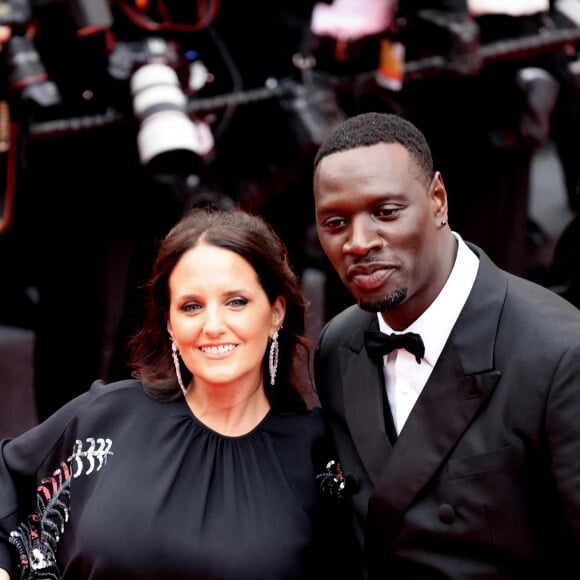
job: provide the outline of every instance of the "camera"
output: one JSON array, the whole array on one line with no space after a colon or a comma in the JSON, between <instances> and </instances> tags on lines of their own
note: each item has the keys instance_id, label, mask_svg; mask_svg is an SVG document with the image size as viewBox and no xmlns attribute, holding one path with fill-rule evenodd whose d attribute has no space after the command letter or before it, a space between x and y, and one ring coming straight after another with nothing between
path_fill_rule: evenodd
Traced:
<instances>
[{"instance_id":1,"label":"camera","mask_svg":"<svg viewBox=\"0 0 580 580\"><path fill-rule=\"evenodd\" d=\"M50 80L32 39L26 36L18 35L13 35L7 43L7 62L10 68L9 79L9 86L11 90L19 91L23 100L41 107L49 107L60 103L61 98L56 84Z\"/></svg>"},{"instance_id":2,"label":"camera","mask_svg":"<svg viewBox=\"0 0 580 580\"><path fill-rule=\"evenodd\" d=\"M137 42L125 43L118 43L109 60L109 71L112 77L129 80L134 115L139 123L137 139L138 150L141 163L155 173L168 173L187 174L195 172L201 157L212 151L214 147L214 140L208 125L202 121L193 119L187 113L188 98L182 88L181 82L176 70L180 61L179 56L163 38L151 37Z\"/></svg>"},{"instance_id":3,"label":"camera","mask_svg":"<svg viewBox=\"0 0 580 580\"><path fill-rule=\"evenodd\" d=\"M186 111L187 105L187 98L181 88L178 76L175 70L163 63L150 63L139 67L131 77L131 89L134 113L140 124L137 140L137 144L141 163L157 172L185 173L194 171L197 164L197 157L206 155L213 149L214 143L210 129L204 122L191 120Z\"/></svg>"}]
</instances>

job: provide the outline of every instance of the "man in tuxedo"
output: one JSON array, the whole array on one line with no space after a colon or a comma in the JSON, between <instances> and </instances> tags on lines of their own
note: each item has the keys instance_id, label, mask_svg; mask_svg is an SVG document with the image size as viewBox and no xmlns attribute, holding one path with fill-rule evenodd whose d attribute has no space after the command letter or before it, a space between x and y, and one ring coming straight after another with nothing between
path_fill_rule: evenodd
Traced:
<instances>
[{"instance_id":1,"label":"man in tuxedo","mask_svg":"<svg viewBox=\"0 0 580 580\"><path fill-rule=\"evenodd\" d=\"M580 311L552 291L498 268L479 247L463 239L448 222L448 196L441 173L434 168L431 152L424 135L409 121L397 115L370 112L351 117L335 129L320 147L314 161L314 195L317 230L323 250L356 302L330 320L321 332L314 360L316 385L336 446L346 501L350 502L368 578L412 579L539 578L578 579L580 574ZM384 334L394 334L401 342L381 347L390 340Z\"/></svg>"}]
</instances>

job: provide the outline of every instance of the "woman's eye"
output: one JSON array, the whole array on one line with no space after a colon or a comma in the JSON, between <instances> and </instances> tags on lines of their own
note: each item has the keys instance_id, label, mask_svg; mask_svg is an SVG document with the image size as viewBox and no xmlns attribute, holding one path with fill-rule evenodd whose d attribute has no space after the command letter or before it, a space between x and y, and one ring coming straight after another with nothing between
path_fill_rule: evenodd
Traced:
<instances>
[{"instance_id":1,"label":"woman's eye","mask_svg":"<svg viewBox=\"0 0 580 580\"><path fill-rule=\"evenodd\" d=\"M201 309L201 305L199 303L195 302L189 302L184 304L183 304L181 308L184 312L195 312Z\"/></svg>"},{"instance_id":2,"label":"woman's eye","mask_svg":"<svg viewBox=\"0 0 580 580\"><path fill-rule=\"evenodd\" d=\"M248 302L249 301L244 298L238 297L232 299L228 301L227 305L234 307L240 307L245 306Z\"/></svg>"}]
</instances>

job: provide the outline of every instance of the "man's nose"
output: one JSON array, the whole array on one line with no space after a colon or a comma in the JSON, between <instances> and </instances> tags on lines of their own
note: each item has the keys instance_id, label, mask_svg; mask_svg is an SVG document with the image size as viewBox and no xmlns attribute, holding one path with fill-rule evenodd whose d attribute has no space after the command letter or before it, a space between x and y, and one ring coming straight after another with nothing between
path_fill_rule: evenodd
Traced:
<instances>
[{"instance_id":1,"label":"man's nose","mask_svg":"<svg viewBox=\"0 0 580 580\"><path fill-rule=\"evenodd\" d=\"M343 248L345 253L360 255L366 255L370 250L382 247L383 243L383 239L379 236L376 225L373 221L370 216L361 215L353 218L351 222L350 230L348 238L345 243Z\"/></svg>"}]
</instances>

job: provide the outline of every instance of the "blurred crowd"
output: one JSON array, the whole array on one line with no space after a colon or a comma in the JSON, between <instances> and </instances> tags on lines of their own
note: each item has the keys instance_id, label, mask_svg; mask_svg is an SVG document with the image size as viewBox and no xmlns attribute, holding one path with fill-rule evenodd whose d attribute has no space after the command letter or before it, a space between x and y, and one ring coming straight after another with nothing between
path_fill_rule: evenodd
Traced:
<instances>
[{"instance_id":1,"label":"blurred crowd","mask_svg":"<svg viewBox=\"0 0 580 580\"><path fill-rule=\"evenodd\" d=\"M538 228L529 218L530 167L534 154L547 143L553 143L563 166L568 207L576 214L579 206L580 0L399 0L364 0L245 2L229 0L186 3L181 1L9 0L0 19L2 39L0 99L3 190L0 229L0 324L35 330L35 376L39 418L44 417L98 378L111 380L127 376L123 347L140 313L140 283L147 277L155 244L185 210L195 204L238 205L261 212L286 241L299 272L311 267L325 272L328 281L324 317L328 318L350 300L326 263L313 235L312 162L315 149L333 125L350 115L371 110L396 112L414 122L427 136L451 198L449 224L465 238L478 244L504 269L525 277L530 228ZM136 73L159 63L174 76L168 92L156 97L154 112L190 135L193 142L164 142L165 135L154 134L152 144L145 142L153 113L137 108ZM540 280L578 305L578 219L574 219L560 240L551 266ZM165 77L152 78L156 88L166 87Z\"/></svg>"}]
</instances>

